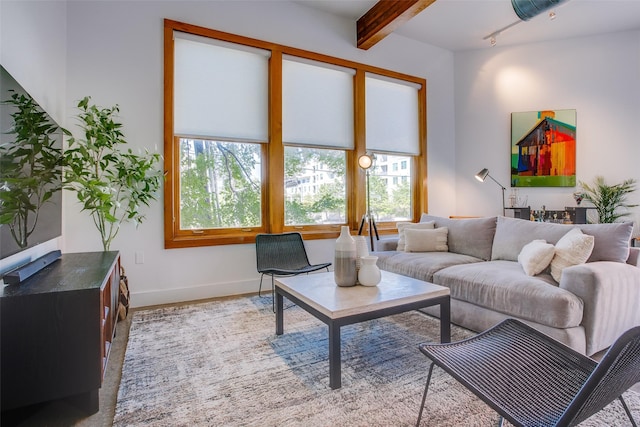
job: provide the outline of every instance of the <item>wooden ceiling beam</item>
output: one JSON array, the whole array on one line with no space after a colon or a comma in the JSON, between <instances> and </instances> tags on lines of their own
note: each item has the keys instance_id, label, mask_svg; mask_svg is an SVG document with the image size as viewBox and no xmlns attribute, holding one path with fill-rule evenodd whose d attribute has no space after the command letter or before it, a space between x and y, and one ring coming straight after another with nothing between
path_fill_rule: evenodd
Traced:
<instances>
[{"instance_id":1,"label":"wooden ceiling beam","mask_svg":"<svg viewBox=\"0 0 640 427\"><path fill-rule=\"evenodd\" d=\"M392 32L397 28L415 16L431 4L436 0L380 0L357 21L357 47L364 50L367 50Z\"/></svg>"}]
</instances>

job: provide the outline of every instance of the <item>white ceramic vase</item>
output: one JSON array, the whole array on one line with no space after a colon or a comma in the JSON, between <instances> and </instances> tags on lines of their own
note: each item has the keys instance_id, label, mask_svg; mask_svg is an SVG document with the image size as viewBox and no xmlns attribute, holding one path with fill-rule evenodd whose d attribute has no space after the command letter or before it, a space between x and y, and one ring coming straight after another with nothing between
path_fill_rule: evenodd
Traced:
<instances>
[{"instance_id":1,"label":"white ceramic vase","mask_svg":"<svg viewBox=\"0 0 640 427\"><path fill-rule=\"evenodd\" d=\"M341 226L341 233L335 244L334 271L334 278L337 285L343 287L354 286L357 282L356 257L356 243L354 238L350 235L348 226Z\"/></svg>"},{"instance_id":2,"label":"white ceramic vase","mask_svg":"<svg viewBox=\"0 0 640 427\"><path fill-rule=\"evenodd\" d=\"M369 255L369 252L366 237L359 235L354 237L356 244L356 270L359 270L361 265L361 260L360 262L361 257Z\"/></svg>"},{"instance_id":3,"label":"white ceramic vase","mask_svg":"<svg viewBox=\"0 0 640 427\"><path fill-rule=\"evenodd\" d=\"M361 285L366 286L375 286L379 284L381 280L381 272L377 265L377 261L378 257L370 255L371 256L365 256L361 258L361 265L360 269L358 273L358 281Z\"/></svg>"}]
</instances>

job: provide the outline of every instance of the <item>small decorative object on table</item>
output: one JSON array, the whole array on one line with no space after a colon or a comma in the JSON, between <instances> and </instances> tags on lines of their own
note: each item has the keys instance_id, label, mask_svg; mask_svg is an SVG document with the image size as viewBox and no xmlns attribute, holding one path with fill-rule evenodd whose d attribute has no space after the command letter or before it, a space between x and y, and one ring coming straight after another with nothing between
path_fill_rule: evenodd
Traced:
<instances>
[{"instance_id":1,"label":"small decorative object on table","mask_svg":"<svg viewBox=\"0 0 640 427\"><path fill-rule=\"evenodd\" d=\"M361 235L356 236L352 236L355 240L356 244L356 270L359 270L361 266L361 262L360 258L364 256L368 256L369 254L366 237Z\"/></svg>"},{"instance_id":2,"label":"small decorative object on table","mask_svg":"<svg viewBox=\"0 0 640 427\"><path fill-rule=\"evenodd\" d=\"M519 205L519 196L518 189L516 188L512 188L510 194L508 198L509 203L509 207L518 207Z\"/></svg>"},{"instance_id":3,"label":"small decorative object on table","mask_svg":"<svg viewBox=\"0 0 640 427\"><path fill-rule=\"evenodd\" d=\"M361 285L366 286L376 286L381 280L381 274L380 270L377 266L377 256L365 256L361 258L361 267L358 273L358 280Z\"/></svg>"},{"instance_id":4,"label":"small decorative object on table","mask_svg":"<svg viewBox=\"0 0 640 427\"><path fill-rule=\"evenodd\" d=\"M356 240L350 235L348 226L342 226L340 237L336 240L335 249L334 275L336 284L343 287L354 286L357 281L356 258Z\"/></svg>"},{"instance_id":5,"label":"small decorative object on table","mask_svg":"<svg viewBox=\"0 0 640 427\"><path fill-rule=\"evenodd\" d=\"M575 200L577 205L580 206L581 202L583 199L584 198L584 194L581 192L574 192L573 195L574 200Z\"/></svg>"}]
</instances>

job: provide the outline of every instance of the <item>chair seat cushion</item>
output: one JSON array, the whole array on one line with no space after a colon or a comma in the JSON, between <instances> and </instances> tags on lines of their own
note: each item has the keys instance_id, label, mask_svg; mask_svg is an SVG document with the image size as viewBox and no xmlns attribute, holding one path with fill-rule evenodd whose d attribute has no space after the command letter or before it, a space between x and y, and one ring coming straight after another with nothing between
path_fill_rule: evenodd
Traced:
<instances>
[{"instance_id":1,"label":"chair seat cushion","mask_svg":"<svg viewBox=\"0 0 640 427\"><path fill-rule=\"evenodd\" d=\"M452 266L435 272L433 276L433 282L450 288L452 298L458 299L506 314L556 328L568 328L577 326L581 323L583 315L583 301L571 292L560 288L550 275L545 273L535 276L528 276L517 262L501 260Z\"/></svg>"},{"instance_id":2,"label":"chair seat cushion","mask_svg":"<svg viewBox=\"0 0 640 427\"><path fill-rule=\"evenodd\" d=\"M307 273L316 271L321 269L326 268L332 264L330 263L323 263L314 265L302 266L298 268L293 269L275 268L269 268L258 271L264 274L279 276L295 275Z\"/></svg>"}]
</instances>

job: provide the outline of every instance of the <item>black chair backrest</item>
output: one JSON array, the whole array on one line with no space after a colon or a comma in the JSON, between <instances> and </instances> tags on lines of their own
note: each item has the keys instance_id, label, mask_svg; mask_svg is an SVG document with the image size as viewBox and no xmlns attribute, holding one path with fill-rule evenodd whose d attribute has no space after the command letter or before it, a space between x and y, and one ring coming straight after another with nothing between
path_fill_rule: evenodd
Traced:
<instances>
[{"instance_id":1,"label":"black chair backrest","mask_svg":"<svg viewBox=\"0 0 640 427\"><path fill-rule=\"evenodd\" d=\"M257 269L259 273L269 270L295 270L309 266L309 262L301 234L296 232L291 233L273 234L260 234L256 235Z\"/></svg>"},{"instance_id":2,"label":"black chair backrest","mask_svg":"<svg viewBox=\"0 0 640 427\"><path fill-rule=\"evenodd\" d=\"M558 422L558 425L575 425L585 420L602 409L635 384L640 381L640 327L634 327L620 336L607 352Z\"/></svg>"}]
</instances>

